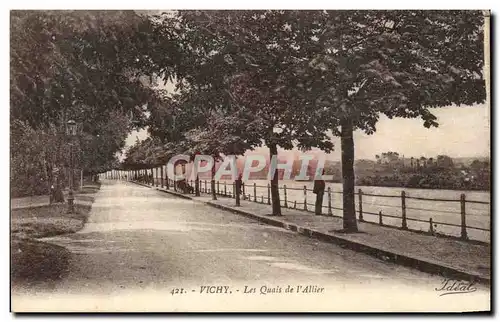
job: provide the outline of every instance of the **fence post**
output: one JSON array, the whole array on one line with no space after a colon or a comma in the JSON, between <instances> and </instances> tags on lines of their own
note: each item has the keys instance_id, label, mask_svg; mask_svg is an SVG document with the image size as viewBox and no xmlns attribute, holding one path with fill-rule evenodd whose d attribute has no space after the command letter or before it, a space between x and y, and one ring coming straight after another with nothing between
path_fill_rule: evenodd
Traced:
<instances>
[{"instance_id":1,"label":"fence post","mask_svg":"<svg viewBox=\"0 0 500 322\"><path fill-rule=\"evenodd\" d=\"M166 189L169 190L170 188L170 180L168 176L168 168L166 168Z\"/></svg>"},{"instance_id":2,"label":"fence post","mask_svg":"<svg viewBox=\"0 0 500 322\"><path fill-rule=\"evenodd\" d=\"M240 206L241 205L240 200L240 195L237 191L237 186L235 181L233 184L233 192L236 203L236 206Z\"/></svg>"},{"instance_id":3,"label":"fence post","mask_svg":"<svg viewBox=\"0 0 500 322\"><path fill-rule=\"evenodd\" d=\"M466 198L465 194L461 194L460 198L461 208L461 238L465 240L467 240L468 239L466 225Z\"/></svg>"},{"instance_id":4,"label":"fence post","mask_svg":"<svg viewBox=\"0 0 500 322\"><path fill-rule=\"evenodd\" d=\"M227 192L226 181L224 181L224 196L227 196Z\"/></svg>"},{"instance_id":5,"label":"fence post","mask_svg":"<svg viewBox=\"0 0 500 322\"><path fill-rule=\"evenodd\" d=\"M161 188L165 187L164 186L164 167L163 164L160 168L161 184Z\"/></svg>"},{"instance_id":6,"label":"fence post","mask_svg":"<svg viewBox=\"0 0 500 322\"><path fill-rule=\"evenodd\" d=\"M264 201L264 197L265 196L261 195L261 202L263 205Z\"/></svg>"},{"instance_id":7,"label":"fence post","mask_svg":"<svg viewBox=\"0 0 500 322\"><path fill-rule=\"evenodd\" d=\"M383 226L383 218L382 211L379 211L379 225Z\"/></svg>"},{"instance_id":8,"label":"fence post","mask_svg":"<svg viewBox=\"0 0 500 322\"><path fill-rule=\"evenodd\" d=\"M296 209L296 201L294 201L294 207L292 208Z\"/></svg>"},{"instance_id":9,"label":"fence post","mask_svg":"<svg viewBox=\"0 0 500 322\"><path fill-rule=\"evenodd\" d=\"M433 235L434 235L433 222L432 218L429 218L429 232Z\"/></svg>"},{"instance_id":10,"label":"fence post","mask_svg":"<svg viewBox=\"0 0 500 322\"><path fill-rule=\"evenodd\" d=\"M207 193L207 180L204 180L204 192Z\"/></svg>"},{"instance_id":11,"label":"fence post","mask_svg":"<svg viewBox=\"0 0 500 322\"><path fill-rule=\"evenodd\" d=\"M242 181L242 194L243 200L246 200L245 185Z\"/></svg>"},{"instance_id":12,"label":"fence post","mask_svg":"<svg viewBox=\"0 0 500 322\"><path fill-rule=\"evenodd\" d=\"M195 180L195 196L200 196L200 181L199 176L197 173Z\"/></svg>"},{"instance_id":13,"label":"fence post","mask_svg":"<svg viewBox=\"0 0 500 322\"><path fill-rule=\"evenodd\" d=\"M156 167L155 170L155 176L154 183L155 181L155 186L158 187L158 167Z\"/></svg>"},{"instance_id":14,"label":"fence post","mask_svg":"<svg viewBox=\"0 0 500 322\"><path fill-rule=\"evenodd\" d=\"M331 187L328 187L327 191L328 197L328 215L331 216L333 215L332 212L331 194Z\"/></svg>"},{"instance_id":15,"label":"fence post","mask_svg":"<svg viewBox=\"0 0 500 322\"><path fill-rule=\"evenodd\" d=\"M406 196L405 191L402 191L401 193L402 211L402 229L406 230L407 229L408 229L407 225L406 208Z\"/></svg>"},{"instance_id":16,"label":"fence post","mask_svg":"<svg viewBox=\"0 0 500 322\"><path fill-rule=\"evenodd\" d=\"M304 184L303 190L304 194L304 210L307 210L307 188Z\"/></svg>"},{"instance_id":17,"label":"fence post","mask_svg":"<svg viewBox=\"0 0 500 322\"><path fill-rule=\"evenodd\" d=\"M270 185L268 182L267 187L267 204L269 205L271 204L270 195Z\"/></svg>"},{"instance_id":18,"label":"fence post","mask_svg":"<svg viewBox=\"0 0 500 322\"><path fill-rule=\"evenodd\" d=\"M363 215L362 200L362 196L363 194L361 189L358 190L359 206L359 221L362 222L364 221Z\"/></svg>"},{"instance_id":19,"label":"fence post","mask_svg":"<svg viewBox=\"0 0 500 322\"><path fill-rule=\"evenodd\" d=\"M288 208L287 199L287 194L286 185L284 185L284 207L287 208Z\"/></svg>"},{"instance_id":20,"label":"fence post","mask_svg":"<svg viewBox=\"0 0 500 322\"><path fill-rule=\"evenodd\" d=\"M254 197L254 202L257 202L256 189L256 184L255 181L253 185Z\"/></svg>"},{"instance_id":21,"label":"fence post","mask_svg":"<svg viewBox=\"0 0 500 322\"><path fill-rule=\"evenodd\" d=\"M220 195L220 183L221 182L217 181L217 191L216 189L218 195L219 193Z\"/></svg>"}]
</instances>

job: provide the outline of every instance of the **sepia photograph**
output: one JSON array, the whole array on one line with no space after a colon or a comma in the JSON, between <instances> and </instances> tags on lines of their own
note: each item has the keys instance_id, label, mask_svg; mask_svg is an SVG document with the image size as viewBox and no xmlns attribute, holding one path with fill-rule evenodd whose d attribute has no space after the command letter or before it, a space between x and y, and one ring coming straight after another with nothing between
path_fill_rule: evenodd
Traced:
<instances>
[{"instance_id":1,"label":"sepia photograph","mask_svg":"<svg viewBox=\"0 0 500 322\"><path fill-rule=\"evenodd\" d=\"M13 10L9 11L10 130L10 309L12 313L95 312L185 313L192 312L308 312L351 313L491 312L492 262L491 149L490 10L470 10L173 10Z\"/></svg>"}]
</instances>

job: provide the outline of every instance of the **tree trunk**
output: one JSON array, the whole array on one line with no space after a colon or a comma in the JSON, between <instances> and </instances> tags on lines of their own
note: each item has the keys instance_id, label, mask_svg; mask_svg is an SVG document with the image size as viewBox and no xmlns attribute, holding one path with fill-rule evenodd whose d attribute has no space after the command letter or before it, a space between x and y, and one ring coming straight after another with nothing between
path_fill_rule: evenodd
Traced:
<instances>
[{"instance_id":1,"label":"tree trunk","mask_svg":"<svg viewBox=\"0 0 500 322\"><path fill-rule=\"evenodd\" d=\"M211 181L211 190L212 200L217 200L216 191L216 187L215 180L216 168L215 159L214 157L214 161L211 172L212 172Z\"/></svg>"},{"instance_id":2,"label":"tree trunk","mask_svg":"<svg viewBox=\"0 0 500 322\"><path fill-rule=\"evenodd\" d=\"M275 216L281 216L281 209L279 191L279 174L276 168L273 175L271 179L271 188L272 210L272 215ZM276 144L269 144L270 154L271 159L272 161L274 155L275 156L277 161L277 148Z\"/></svg>"},{"instance_id":3,"label":"tree trunk","mask_svg":"<svg viewBox=\"0 0 500 322\"><path fill-rule=\"evenodd\" d=\"M199 177L198 173L197 173L195 181L195 196L200 196L200 190L199 181Z\"/></svg>"},{"instance_id":4,"label":"tree trunk","mask_svg":"<svg viewBox=\"0 0 500 322\"><path fill-rule=\"evenodd\" d=\"M353 126L351 119L342 120L341 127L341 148L342 170L343 194L343 227L345 232L358 232L356 217L354 192L355 194L354 157Z\"/></svg>"},{"instance_id":5,"label":"tree trunk","mask_svg":"<svg viewBox=\"0 0 500 322\"><path fill-rule=\"evenodd\" d=\"M49 168L48 163L45 157L45 152L43 152L43 162L42 160L43 166L44 180L45 180L47 191L49 192L49 196L51 193L51 179L49 175Z\"/></svg>"}]
</instances>

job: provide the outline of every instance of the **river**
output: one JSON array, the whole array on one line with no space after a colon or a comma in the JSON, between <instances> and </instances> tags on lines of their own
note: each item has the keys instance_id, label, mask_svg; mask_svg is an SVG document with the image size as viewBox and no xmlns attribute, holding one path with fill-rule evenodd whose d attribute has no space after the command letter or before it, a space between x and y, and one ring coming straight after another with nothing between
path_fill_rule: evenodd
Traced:
<instances>
[{"instance_id":1,"label":"river","mask_svg":"<svg viewBox=\"0 0 500 322\"><path fill-rule=\"evenodd\" d=\"M384 215L396 216L400 218L383 217L383 224L401 227L402 206L401 193L404 189L406 196L406 212L408 228L418 230L429 231L429 218L433 219L435 232L454 236L460 236L461 228L444 224L461 225L461 211L460 194L466 194L466 201L478 201L484 203L473 203L467 202L465 207L467 232L469 239L490 242L490 192L484 191L461 191L457 190L425 189L367 186L357 186L355 190L362 189L362 204L364 220L379 223L379 211ZM312 191L314 182L279 181L281 205L285 205L284 186L286 186L287 198L287 206L304 210L304 187L307 187L306 196L308 210L313 210L316 196ZM257 200L267 202L268 192L267 185L270 181L262 180L250 180L245 183L245 193L254 199L254 191L253 184L255 183ZM326 183L331 190L331 200L332 214L336 216L342 216L342 185L338 183ZM324 214L328 213L328 195L326 192L323 202ZM421 200L413 199L410 197L450 200L452 201ZM359 217L359 196L356 194L356 210ZM227 191L232 191L232 182L227 181L226 186ZM223 180L219 184L221 192L223 189ZM364 194L372 194L381 196L368 196ZM417 219L425 222L414 221L410 219Z\"/></svg>"}]
</instances>

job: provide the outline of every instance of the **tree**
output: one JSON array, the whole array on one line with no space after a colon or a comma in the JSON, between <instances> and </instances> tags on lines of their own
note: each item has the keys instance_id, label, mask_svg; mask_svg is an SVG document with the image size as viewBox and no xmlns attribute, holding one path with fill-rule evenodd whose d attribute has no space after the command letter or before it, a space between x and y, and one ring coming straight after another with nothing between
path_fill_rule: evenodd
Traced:
<instances>
[{"instance_id":1,"label":"tree","mask_svg":"<svg viewBox=\"0 0 500 322\"><path fill-rule=\"evenodd\" d=\"M444 155L438 155L436 161L437 166L441 168L450 169L454 167L454 163L452 158L448 156Z\"/></svg>"},{"instance_id":2,"label":"tree","mask_svg":"<svg viewBox=\"0 0 500 322\"><path fill-rule=\"evenodd\" d=\"M436 118L428 108L435 107L479 103L485 100L483 72L483 17L480 11L285 11L208 12L190 11L181 13L170 20L158 18L157 30L174 29L167 35L174 37L178 43L180 62L175 68L179 86L196 91L209 91L214 95L226 98L229 90L230 100L220 104L223 108L243 110L254 116L249 125L259 129L257 138L269 147L271 155L276 155L278 146L289 150L295 144L304 149L317 146L327 151L332 147L326 134L328 130L341 138L342 160L344 231L357 232L354 198L354 152L353 131L359 129L370 135L374 132L380 114L392 117L422 118L425 127L437 126ZM280 215L279 197L276 174L272 181L273 214ZM158 70L163 70L166 63L157 54L150 56ZM162 52L153 48L154 53Z\"/></svg>"},{"instance_id":3,"label":"tree","mask_svg":"<svg viewBox=\"0 0 500 322\"><path fill-rule=\"evenodd\" d=\"M130 11L11 11L11 118L27 121L29 125L35 127L49 124L60 118L61 114L70 117L80 116L82 119L108 117L109 110L119 110L126 113L132 111L139 119L142 115L136 110L136 106L146 103L151 96L151 89L139 78L143 68L139 48L145 44L144 35L148 34L148 20Z\"/></svg>"},{"instance_id":4,"label":"tree","mask_svg":"<svg viewBox=\"0 0 500 322\"><path fill-rule=\"evenodd\" d=\"M427 157L426 159L423 155L421 158L420 156L419 163L421 168L426 168L427 166Z\"/></svg>"},{"instance_id":5,"label":"tree","mask_svg":"<svg viewBox=\"0 0 500 322\"><path fill-rule=\"evenodd\" d=\"M471 163L470 168L477 171L487 169L490 167L490 162L487 160L483 161L476 159Z\"/></svg>"},{"instance_id":6,"label":"tree","mask_svg":"<svg viewBox=\"0 0 500 322\"><path fill-rule=\"evenodd\" d=\"M246 126L248 118L244 117L239 113L228 115L222 110L213 110L208 118L205 126L193 129L186 134L186 140L182 143L187 148L186 153L192 155L199 153L212 156L215 160L212 169L212 177L211 184L212 198L216 200L215 189L215 162L220 161L223 155L243 155L246 151L259 144L259 141L250 141L258 135L250 135L250 133L243 134L244 129L249 130Z\"/></svg>"},{"instance_id":7,"label":"tree","mask_svg":"<svg viewBox=\"0 0 500 322\"><path fill-rule=\"evenodd\" d=\"M354 152L353 131L358 128L368 134L375 132L379 115L384 114L389 117L422 118L425 127L438 126L437 119L428 108L433 107L479 103L485 100L485 89L483 75L483 14L479 11L330 11L325 14L317 42L321 44L322 50L316 53L311 65L316 77L310 79L311 94L317 98L317 104L330 107L333 133L341 137L343 184L343 205L344 231L357 232L357 226L354 202L354 173L353 168Z\"/></svg>"},{"instance_id":8,"label":"tree","mask_svg":"<svg viewBox=\"0 0 500 322\"><path fill-rule=\"evenodd\" d=\"M144 110L140 109L156 95L150 84L143 76L148 67L141 48L147 47L150 24L148 19L131 11L11 11L11 49L10 66L11 128L13 144L19 144L34 131L41 137L50 138L50 144L41 145L42 150L30 149L33 158L43 157L43 163L48 164L47 168L54 169L68 164L67 159L65 128L68 120L73 119L80 125L76 159L79 166L85 167L88 174L106 170L117 161L116 155L123 147L127 133L135 125L130 122L130 116L144 121ZM27 152L14 149L11 154L12 161L22 157L16 154ZM35 171L45 172L46 168L41 167ZM25 171L18 167L14 167L15 171Z\"/></svg>"},{"instance_id":9,"label":"tree","mask_svg":"<svg viewBox=\"0 0 500 322\"><path fill-rule=\"evenodd\" d=\"M390 151L389 152L385 152L381 154L382 155L378 158L382 160L380 161L383 163L393 163L399 160L399 153Z\"/></svg>"},{"instance_id":10,"label":"tree","mask_svg":"<svg viewBox=\"0 0 500 322\"><path fill-rule=\"evenodd\" d=\"M122 168L133 170L144 169L166 164L172 155L169 150L165 148L157 138L153 137L149 137L146 139L141 141L137 140L134 145L131 146L127 149L125 157L121 164Z\"/></svg>"},{"instance_id":11,"label":"tree","mask_svg":"<svg viewBox=\"0 0 500 322\"><path fill-rule=\"evenodd\" d=\"M326 134L327 124L322 122L324 110L315 109L315 106L303 98L301 87L305 89L297 75L301 69L306 69L310 41L306 40L316 33L316 17L308 12L286 11L191 11L180 12L179 20L182 48L186 49L182 55L186 62L177 76L185 81L197 93L201 90L208 90L226 99L219 106L229 111L228 115L237 115L249 121L240 124L240 136L244 142L253 142L252 148L264 144L270 149L271 157L277 157L278 146L289 150L296 145L303 150L318 146L328 152L333 146ZM271 180L273 215L281 215L278 185L278 174L276 170ZM212 109L216 104L210 104Z\"/></svg>"},{"instance_id":12,"label":"tree","mask_svg":"<svg viewBox=\"0 0 500 322\"><path fill-rule=\"evenodd\" d=\"M209 91L198 88L190 88L186 86L181 86L179 92L171 95L165 92L161 93L161 98L154 104L150 105L150 111L151 115L148 121L148 131L151 137L159 139L156 141L172 156L179 154L189 155L192 162L197 153L212 155L215 160L219 160L221 151L217 144L221 138L220 133L216 136L212 136L212 132L204 130L214 122L219 121L211 114L217 110L218 99ZM213 178L215 174L215 162L212 168L212 180L211 185L212 197L216 200L215 182Z\"/></svg>"}]
</instances>

